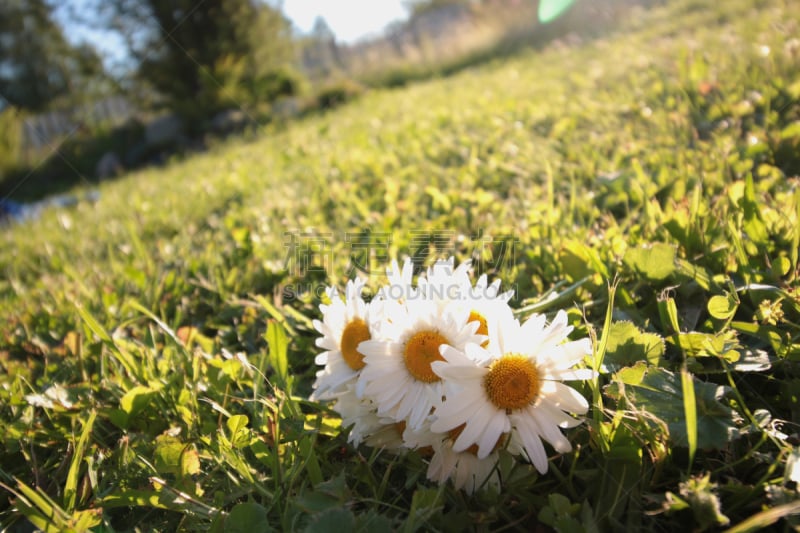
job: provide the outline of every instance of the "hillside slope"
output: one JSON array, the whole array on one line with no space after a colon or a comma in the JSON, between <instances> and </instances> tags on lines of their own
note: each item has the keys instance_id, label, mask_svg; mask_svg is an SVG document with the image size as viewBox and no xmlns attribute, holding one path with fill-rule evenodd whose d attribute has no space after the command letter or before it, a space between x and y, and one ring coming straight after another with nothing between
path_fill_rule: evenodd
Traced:
<instances>
[{"instance_id":1,"label":"hillside slope","mask_svg":"<svg viewBox=\"0 0 800 533\"><path fill-rule=\"evenodd\" d=\"M800 379L800 299L797 292L800 233L800 1L677 0L647 11L635 11L612 36L584 42L576 39L400 90L374 91L342 109L263 132L257 139L224 144L202 155L101 185L99 202L47 212L40 219L3 228L0 289L0 419L6 436L0 448L0 477L11 498L0 505L1 524L20 528L23 515L41 529L156 530L271 527L278 530L318 528L477 530L594 527L604 530L711 528L752 519L757 527L796 513ZM580 391L592 402L587 423L568 432L574 452L550 455L551 473L541 477L529 466L501 463L504 491L471 496L425 481L424 456L395 456L349 445L334 413L306 399L312 384L320 285L344 283L368 259L373 273L385 269L384 257L454 255L516 290L515 307L551 313L566 307L576 334L605 340L603 375ZM698 417L696 432L683 419L691 406ZM243 361L266 373L271 387ZM551 288L560 295L554 301L541 298Z\"/></svg>"}]
</instances>

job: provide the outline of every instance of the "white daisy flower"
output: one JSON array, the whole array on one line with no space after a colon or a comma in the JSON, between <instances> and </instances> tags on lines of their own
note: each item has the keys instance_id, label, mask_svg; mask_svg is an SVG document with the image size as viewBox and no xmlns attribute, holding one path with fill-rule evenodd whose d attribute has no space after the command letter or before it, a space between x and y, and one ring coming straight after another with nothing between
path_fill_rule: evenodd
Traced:
<instances>
[{"instance_id":1,"label":"white daisy flower","mask_svg":"<svg viewBox=\"0 0 800 533\"><path fill-rule=\"evenodd\" d=\"M414 429L418 429L426 420L435 406L440 403L443 393L441 378L431 370L431 362L443 360L438 347L446 344L463 350L468 342L483 342L484 338L475 334L475 326L467 322L468 315L448 305L440 311L439 307L426 298L409 299L403 306L385 306L384 318L372 340L362 342L357 349L364 354L365 365L359 376L356 389L358 396L370 399L376 404L378 415L393 417L395 421L404 421Z\"/></svg>"},{"instance_id":2,"label":"white daisy flower","mask_svg":"<svg viewBox=\"0 0 800 533\"><path fill-rule=\"evenodd\" d=\"M332 399L349 385L355 382L360 370L364 367L363 354L358 351L358 347L361 342L370 339L376 323L380 318L380 301L376 300L367 305L360 296L364 286L364 280L355 279L346 284L344 301L333 286L326 291L331 301L329 305L320 305L323 315L323 321L314 320L313 325L322 336L316 340L317 346L326 350L315 357L315 363L325 367L317 372L312 399L317 400Z\"/></svg>"},{"instance_id":3,"label":"white daisy flower","mask_svg":"<svg viewBox=\"0 0 800 533\"><path fill-rule=\"evenodd\" d=\"M345 391L338 394L332 407L340 416L342 420L342 427L349 428L348 442L357 447L364 440L369 446L396 450L405 447L402 435L404 427L400 426L393 420L378 416L375 405L369 400L358 398L352 386L348 386Z\"/></svg>"},{"instance_id":4,"label":"white daisy flower","mask_svg":"<svg viewBox=\"0 0 800 533\"><path fill-rule=\"evenodd\" d=\"M392 260L391 266L387 270L387 284L379 289L377 296L380 299L389 302L403 302L416 297L417 289L413 287L412 283L413 275L413 264L410 258L405 258L402 270L396 260Z\"/></svg>"},{"instance_id":5,"label":"white daisy flower","mask_svg":"<svg viewBox=\"0 0 800 533\"><path fill-rule=\"evenodd\" d=\"M513 318L513 312L508 302L513 296L513 291L508 291L504 293L499 293L500 285L500 280L495 280L492 284L488 284L487 276L483 273L477 281L474 287L470 287L466 297L463 301L463 305L469 310L468 322L478 322L476 333L486 337L481 346L487 348L490 341L488 332L490 320L495 322Z\"/></svg>"},{"instance_id":6,"label":"white daisy flower","mask_svg":"<svg viewBox=\"0 0 800 533\"><path fill-rule=\"evenodd\" d=\"M567 325L567 314L561 310L548 326L544 315L533 315L522 325L512 316L488 325L490 341L487 348L472 343L461 350L453 346L444 346L441 350L444 360L431 363L432 371L449 384L444 402L437 408L431 430L440 433L462 428L453 445L454 451L464 451L477 444L477 458L486 458L496 447L505 434L510 434L510 449L521 448L541 474L547 471L548 463L542 439L550 443L557 452L565 453L571 451L571 445L559 428L572 427L581 423L567 413L586 414L589 405L584 397L560 381L590 379L592 370L570 370L592 351L589 339L568 342L567 337L573 328Z\"/></svg>"},{"instance_id":7,"label":"white daisy flower","mask_svg":"<svg viewBox=\"0 0 800 533\"><path fill-rule=\"evenodd\" d=\"M473 286L470 279L471 261L465 261L454 269L454 258L437 261L433 266L429 268L425 277L418 281L420 295L438 304L440 310L446 306L455 304L460 311L468 313L468 322L476 322L476 333L486 337L482 345L486 347L488 340L488 321L504 315L511 315L512 311L507 302L513 297L513 291L499 294L500 279L489 285L487 277L484 273Z\"/></svg>"},{"instance_id":8,"label":"white daisy flower","mask_svg":"<svg viewBox=\"0 0 800 533\"><path fill-rule=\"evenodd\" d=\"M455 451L452 446L461 428L445 433L433 433L428 427L417 431L406 428L403 434L404 445L430 455L429 466L427 472L428 479L442 484L451 479L455 489L462 489L467 493L471 494L482 488L499 488L500 484L499 472L496 467L499 457L497 450L493 450L489 455L481 459L477 455L477 446L472 446L463 451Z\"/></svg>"},{"instance_id":9,"label":"white daisy flower","mask_svg":"<svg viewBox=\"0 0 800 533\"><path fill-rule=\"evenodd\" d=\"M425 276L420 276L417 283L420 298L424 299L436 304L440 311L452 302L465 299L472 288L469 276L471 263L467 260L454 269L454 258L452 257L447 260L437 260L432 266L428 268Z\"/></svg>"}]
</instances>

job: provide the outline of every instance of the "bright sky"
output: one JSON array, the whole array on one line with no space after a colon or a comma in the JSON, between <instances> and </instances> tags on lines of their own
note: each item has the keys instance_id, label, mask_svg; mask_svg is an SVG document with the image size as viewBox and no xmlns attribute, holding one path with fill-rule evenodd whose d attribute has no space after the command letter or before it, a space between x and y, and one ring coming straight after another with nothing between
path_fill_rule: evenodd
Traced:
<instances>
[{"instance_id":1,"label":"bright sky","mask_svg":"<svg viewBox=\"0 0 800 533\"><path fill-rule=\"evenodd\" d=\"M396 20L406 18L408 13L404 7L402 0L283 0L283 10L286 15L302 33L308 33L312 28L317 16L323 17L339 41L352 42L368 35L380 33L386 25Z\"/></svg>"}]
</instances>

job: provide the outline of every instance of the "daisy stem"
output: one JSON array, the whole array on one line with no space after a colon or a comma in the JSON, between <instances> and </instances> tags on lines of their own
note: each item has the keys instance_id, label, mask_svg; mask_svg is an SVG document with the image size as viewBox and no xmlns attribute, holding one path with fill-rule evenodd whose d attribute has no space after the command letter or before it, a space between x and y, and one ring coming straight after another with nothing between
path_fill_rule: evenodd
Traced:
<instances>
[{"instance_id":1,"label":"daisy stem","mask_svg":"<svg viewBox=\"0 0 800 533\"><path fill-rule=\"evenodd\" d=\"M593 342L596 348L592 360L592 367L594 374L590 383L593 395L593 419L598 428L602 422L603 404L602 394L600 386L600 370L602 366L607 347L612 320L614 303L618 280L616 279L608 286L608 303L601 338L599 342ZM603 437L602 447L607 451L608 444ZM603 431L598 433L603 436Z\"/></svg>"}]
</instances>

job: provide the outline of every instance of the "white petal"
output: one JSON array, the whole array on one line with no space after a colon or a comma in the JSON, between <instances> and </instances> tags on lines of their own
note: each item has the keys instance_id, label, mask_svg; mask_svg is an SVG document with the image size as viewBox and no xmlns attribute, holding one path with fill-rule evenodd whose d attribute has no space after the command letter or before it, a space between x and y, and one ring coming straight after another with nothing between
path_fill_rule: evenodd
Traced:
<instances>
[{"instance_id":1,"label":"white petal","mask_svg":"<svg viewBox=\"0 0 800 533\"><path fill-rule=\"evenodd\" d=\"M515 341L517 338L521 337L519 322L513 317L513 313L499 315L497 320L492 320L489 324L490 347L493 355L501 356L507 353L518 352Z\"/></svg>"},{"instance_id":2,"label":"white petal","mask_svg":"<svg viewBox=\"0 0 800 533\"><path fill-rule=\"evenodd\" d=\"M435 383L427 385L420 385L420 394L415 399L413 403L413 407L408 418L408 423L411 428L415 430L421 428L429 414L433 405L436 401L437 391L442 388ZM441 397L441 392L437 395Z\"/></svg>"},{"instance_id":3,"label":"white petal","mask_svg":"<svg viewBox=\"0 0 800 533\"><path fill-rule=\"evenodd\" d=\"M480 345L476 343L468 343L465 348L464 352L468 360L473 363L477 363L482 366L492 359L493 354L488 351Z\"/></svg>"},{"instance_id":4,"label":"white petal","mask_svg":"<svg viewBox=\"0 0 800 533\"><path fill-rule=\"evenodd\" d=\"M486 373L485 369L472 365L468 366L464 365L450 364L440 361L436 361L431 364L432 371L444 380L452 380L456 382L461 382L465 380L474 380L482 378Z\"/></svg>"},{"instance_id":5,"label":"white petal","mask_svg":"<svg viewBox=\"0 0 800 533\"><path fill-rule=\"evenodd\" d=\"M497 409L492 405L487 402L481 402L476 410L466 422L465 426L453 445L454 451L464 451L472 445L477 443L483 433L490 424L492 418L497 415Z\"/></svg>"},{"instance_id":6,"label":"white petal","mask_svg":"<svg viewBox=\"0 0 800 533\"><path fill-rule=\"evenodd\" d=\"M548 460L545 450L538 433L535 422L531 419L521 418L516 417L513 421L517 432L523 443L523 446L529 458L537 470L542 474L546 473L548 469Z\"/></svg>"},{"instance_id":7,"label":"white petal","mask_svg":"<svg viewBox=\"0 0 800 533\"><path fill-rule=\"evenodd\" d=\"M573 370L551 370L546 373L546 379L552 379L560 381L577 381L588 380L594 378L596 374L592 369L575 369Z\"/></svg>"},{"instance_id":8,"label":"white petal","mask_svg":"<svg viewBox=\"0 0 800 533\"><path fill-rule=\"evenodd\" d=\"M473 417L483 403L482 398L466 393L452 398L447 398L437 409L436 414L436 419L431 425L431 430L438 433L446 432L459 426L465 423Z\"/></svg>"},{"instance_id":9,"label":"white petal","mask_svg":"<svg viewBox=\"0 0 800 533\"><path fill-rule=\"evenodd\" d=\"M542 398L535 407L535 409L544 410L549 418L561 428L571 428L580 425L582 421L567 414L562 410L554 405L546 398Z\"/></svg>"},{"instance_id":10,"label":"white petal","mask_svg":"<svg viewBox=\"0 0 800 533\"><path fill-rule=\"evenodd\" d=\"M578 391L562 383L555 381L544 381L542 386L541 393L554 405L566 411L584 415L588 410L588 402Z\"/></svg>"},{"instance_id":11,"label":"white petal","mask_svg":"<svg viewBox=\"0 0 800 533\"><path fill-rule=\"evenodd\" d=\"M544 412L535 408L528 409L529 414L534 417L541 432L541 436L551 444L555 450L561 453L565 453L570 452L572 448L567 438L561 432L556 424L551 420L547 416Z\"/></svg>"},{"instance_id":12,"label":"white petal","mask_svg":"<svg viewBox=\"0 0 800 533\"><path fill-rule=\"evenodd\" d=\"M402 353L402 345L395 343L377 340L366 340L358 344L357 351L368 357L369 356L376 356L380 357L394 355L392 354Z\"/></svg>"},{"instance_id":13,"label":"white petal","mask_svg":"<svg viewBox=\"0 0 800 533\"><path fill-rule=\"evenodd\" d=\"M490 418L489 422L477 444L479 448L478 455L478 459L484 459L493 451L502 434L510 431L511 426L508 417L503 414L494 416Z\"/></svg>"},{"instance_id":14,"label":"white petal","mask_svg":"<svg viewBox=\"0 0 800 533\"><path fill-rule=\"evenodd\" d=\"M568 342L556 346L544 347L542 351L537 354L537 360L542 364L551 368L558 369L567 369L582 361L586 356L591 354L591 344L590 339L586 338L575 341Z\"/></svg>"}]
</instances>

